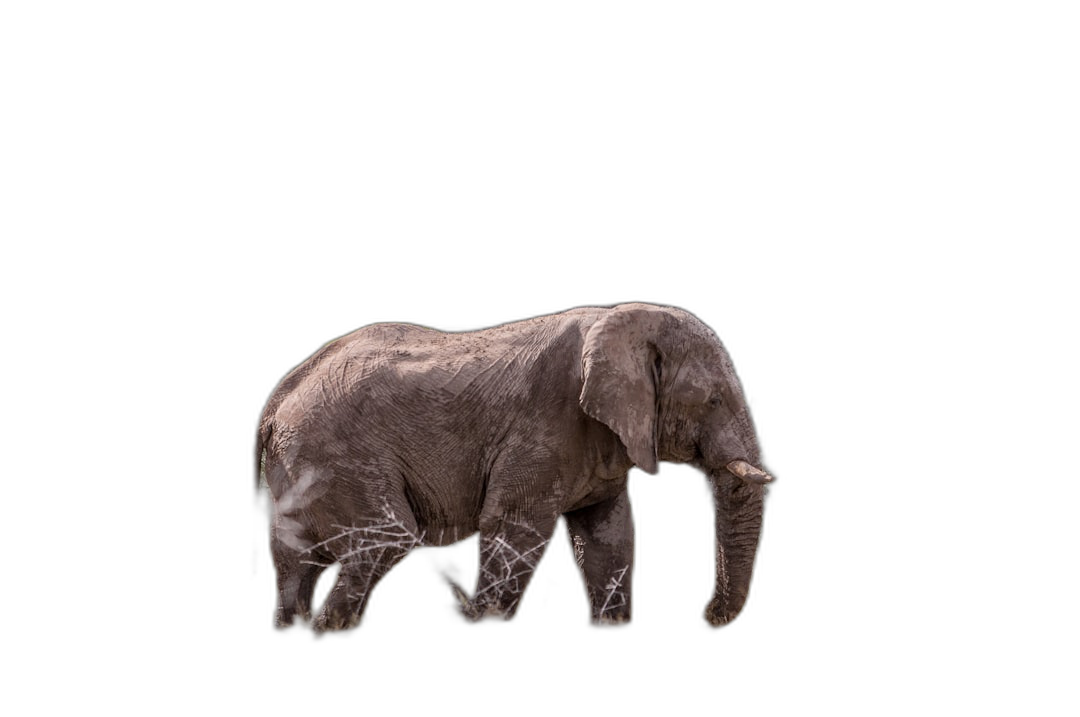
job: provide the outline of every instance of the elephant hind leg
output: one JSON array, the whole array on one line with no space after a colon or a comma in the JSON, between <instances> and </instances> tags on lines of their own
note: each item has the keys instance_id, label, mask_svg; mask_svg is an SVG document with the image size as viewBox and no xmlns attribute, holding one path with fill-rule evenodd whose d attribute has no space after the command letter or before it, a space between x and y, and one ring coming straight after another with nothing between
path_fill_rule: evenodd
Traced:
<instances>
[{"instance_id":1,"label":"elephant hind leg","mask_svg":"<svg viewBox=\"0 0 1080 717\"><path fill-rule=\"evenodd\" d=\"M304 537L289 521L275 521L271 534L271 550L277 576L278 599L275 615L275 626L282 628L290 626L298 615L303 620L310 620L313 595L318 576L334 561L324 554L301 546L314 544L311 540Z\"/></svg>"},{"instance_id":2,"label":"elephant hind leg","mask_svg":"<svg viewBox=\"0 0 1080 717\"><path fill-rule=\"evenodd\" d=\"M555 519L544 514L528 522L506 518L482 522L480 542L480 564L476 591L470 599L461 587L451 581L451 586L461 605L461 611L469 620L477 620L490 615L501 616L508 620L515 614L523 594L554 531Z\"/></svg>"},{"instance_id":3,"label":"elephant hind leg","mask_svg":"<svg viewBox=\"0 0 1080 717\"><path fill-rule=\"evenodd\" d=\"M336 582L313 626L317 632L347 629L354 627L359 623L370 597L371 592L379 580L408 553L409 549L387 548L372 559L343 565Z\"/></svg>"},{"instance_id":4,"label":"elephant hind leg","mask_svg":"<svg viewBox=\"0 0 1080 717\"><path fill-rule=\"evenodd\" d=\"M342 565L335 585L314 624L314 629L319 632L351 628L358 624L366 607L372 590L379 580L414 548L422 544L423 538L411 513L401 508L396 510L386 503L377 517L360 520L349 526L339 526L338 534L323 543Z\"/></svg>"}]
</instances>

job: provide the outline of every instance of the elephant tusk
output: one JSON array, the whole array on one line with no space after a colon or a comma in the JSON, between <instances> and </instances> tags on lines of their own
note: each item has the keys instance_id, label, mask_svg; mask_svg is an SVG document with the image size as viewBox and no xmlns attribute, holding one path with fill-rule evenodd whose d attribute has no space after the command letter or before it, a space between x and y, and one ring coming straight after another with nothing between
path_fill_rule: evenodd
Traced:
<instances>
[{"instance_id":1,"label":"elephant tusk","mask_svg":"<svg viewBox=\"0 0 1080 717\"><path fill-rule=\"evenodd\" d=\"M771 482L775 479L764 471L742 460L738 460L730 462L726 465L726 469L730 472L748 483L763 485Z\"/></svg>"}]
</instances>

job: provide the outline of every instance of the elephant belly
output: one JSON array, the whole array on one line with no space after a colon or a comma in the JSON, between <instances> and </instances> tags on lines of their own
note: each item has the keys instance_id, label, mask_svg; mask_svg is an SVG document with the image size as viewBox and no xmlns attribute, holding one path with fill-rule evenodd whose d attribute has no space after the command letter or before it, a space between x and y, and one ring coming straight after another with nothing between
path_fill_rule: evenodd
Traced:
<instances>
[{"instance_id":1,"label":"elephant belly","mask_svg":"<svg viewBox=\"0 0 1080 717\"><path fill-rule=\"evenodd\" d=\"M478 531L478 526L474 525L426 525L422 527L422 546L446 546L472 536Z\"/></svg>"},{"instance_id":2,"label":"elephant belly","mask_svg":"<svg viewBox=\"0 0 1080 717\"><path fill-rule=\"evenodd\" d=\"M471 536L479 529L479 517L482 506L484 481L478 469L455 464L450 460L433 462L433 469L422 473L405 470L403 491L419 528L422 532L424 544L434 546L448 545Z\"/></svg>"}]
</instances>

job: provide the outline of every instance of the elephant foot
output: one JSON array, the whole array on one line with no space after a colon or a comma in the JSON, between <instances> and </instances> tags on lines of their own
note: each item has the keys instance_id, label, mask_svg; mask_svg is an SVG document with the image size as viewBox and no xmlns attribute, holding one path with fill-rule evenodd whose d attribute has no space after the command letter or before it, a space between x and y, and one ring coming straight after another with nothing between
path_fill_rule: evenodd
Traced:
<instances>
[{"instance_id":1,"label":"elephant foot","mask_svg":"<svg viewBox=\"0 0 1080 717\"><path fill-rule=\"evenodd\" d=\"M460 607L462 614L469 620L475 622L488 617L500 617L508 621L513 615L512 611L505 610L489 604L476 603L475 601L470 601Z\"/></svg>"},{"instance_id":2,"label":"elephant foot","mask_svg":"<svg viewBox=\"0 0 1080 717\"><path fill-rule=\"evenodd\" d=\"M475 624L483 622L509 622L514 619L514 615L504 610L500 610L494 606L490 605L485 606L467 605L458 609L458 613L463 621Z\"/></svg>"},{"instance_id":3,"label":"elephant foot","mask_svg":"<svg viewBox=\"0 0 1080 717\"><path fill-rule=\"evenodd\" d=\"M286 629L294 625L296 619L298 618L303 622L309 622L311 619L311 613L308 609L298 608L289 610L279 606L275 613L274 626L278 629Z\"/></svg>"},{"instance_id":4,"label":"elephant foot","mask_svg":"<svg viewBox=\"0 0 1080 717\"><path fill-rule=\"evenodd\" d=\"M343 614L335 612L328 613L325 609L316 619L313 624L313 630L317 633L321 633L340 630L350 629L358 625L360 618L359 614Z\"/></svg>"},{"instance_id":5,"label":"elephant foot","mask_svg":"<svg viewBox=\"0 0 1080 717\"><path fill-rule=\"evenodd\" d=\"M603 614L592 618L593 625L622 625L630 622L630 615L629 611L609 611Z\"/></svg>"},{"instance_id":6,"label":"elephant foot","mask_svg":"<svg viewBox=\"0 0 1080 717\"><path fill-rule=\"evenodd\" d=\"M705 618L713 627L720 627L729 623L737 617L742 608L728 609L723 606L720 601L714 598L707 606L705 612Z\"/></svg>"},{"instance_id":7,"label":"elephant foot","mask_svg":"<svg viewBox=\"0 0 1080 717\"><path fill-rule=\"evenodd\" d=\"M509 607L501 607L489 601L472 599L468 595L463 588L453 581L446 578L459 604L460 611L466 619L475 622L487 617L501 617L505 619L510 619L514 612L513 606Z\"/></svg>"}]
</instances>

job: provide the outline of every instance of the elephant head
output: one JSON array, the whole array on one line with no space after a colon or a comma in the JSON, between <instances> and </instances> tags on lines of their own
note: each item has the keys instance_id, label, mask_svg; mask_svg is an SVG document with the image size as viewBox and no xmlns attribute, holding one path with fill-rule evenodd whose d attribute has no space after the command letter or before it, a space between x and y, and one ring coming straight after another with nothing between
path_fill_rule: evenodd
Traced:
<instances>
[{"instance_id":1,"label":"elephant head","mask_svg":"<svg viewBox=\"0 0 1080 717\"><path fill-rule=\"evenodd\" d=\"M706 609L705 618L713 625L724 625L738 615L747 597L763 514L764 485L773 479L760 466L759 446L744 395L730 358L715 334L694 316L681 310L629 303L612 309L588 330L583 351L583 385L579 400L584 411L616 432L633 462L648 473L656 473L659 461L691 463L706 472L714 494L716 517L716 593Z\"/></svg>"}]
</instances>

